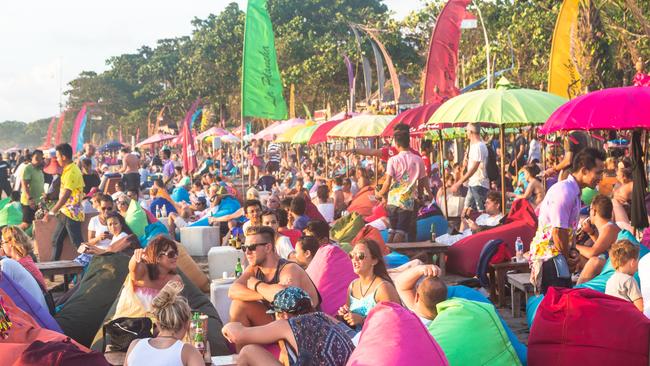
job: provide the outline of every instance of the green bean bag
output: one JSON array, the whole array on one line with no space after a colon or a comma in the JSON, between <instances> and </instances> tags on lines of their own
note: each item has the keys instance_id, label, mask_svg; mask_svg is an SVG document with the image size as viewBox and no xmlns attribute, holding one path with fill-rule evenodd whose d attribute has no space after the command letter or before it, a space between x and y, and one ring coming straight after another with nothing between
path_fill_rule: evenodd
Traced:
<instances>
[{"instance_id":1,"label":"green bean bag","mask_svg":"<svg viewBox=\"0 0 650 366\"><path fill-rule=\"evenodd\" d=\"M495 309L491 304L479 302L458 298L452 298L437 305L438 314L428 328L430 333L443 350L451 366L473 365L508 366L521 364Z\"/></svg>"},{"instance_id":2,"label":"green bean bag","mask_svg":"<svg viewBox=\"0 0 650 366\"><path fill-rule=\"evenodd\" d=\"M0 210L0 227L5 226L9 226L18 225L22 223L23 216L22 212L22 208L18 202L6 204Z\"/></svg>"},{"instance_id":3,"label":"green bean bag","mask_svg":"<svg viewBox=\"0 0 650 366\"><path fill-rule=\"evenodd\" d=\"M59 324L66 335L85 346L89 347L95 334L101 326L102 322L115 300L128 273L128 264L130 257L120 253L98 255L94 256L74 295L67 300L60 311L55 315L55 319Z\"/></svg>"},{"instance_id":4,"label":"green bean bag","mask_svg":"<svg viewBox=\"0 0 650 366\"><path fill-rule=\"evenodd\" d=\"M131 200L129 207L126 214L125 220L128 226L138 238L142 237L145 233L145 229L148 223L146 214L140 205L136 200Z\"/></svg>"},{"instance_id":5,"label":"green bean bag","mask_svg":"<svg viewBox=\"0 0 650 366\"><path fill-rule=\"evenodd\" d=\"M355 212L353 212L348 215L340 218L334 222L330 230L330 237L340 243L351 243L353 240L365 225L366 224L362 216Z\"/></svg>"}]
</instances>

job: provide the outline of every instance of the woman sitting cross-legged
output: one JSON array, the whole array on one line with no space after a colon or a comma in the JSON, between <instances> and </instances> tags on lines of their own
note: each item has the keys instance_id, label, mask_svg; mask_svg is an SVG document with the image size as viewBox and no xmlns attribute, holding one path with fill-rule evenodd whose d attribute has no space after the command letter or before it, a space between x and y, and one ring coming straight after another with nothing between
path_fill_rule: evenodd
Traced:
<instances>
[{"instance_id":1,"label":"woman sitting cross-legged","mask_svg":"<svg viewBox=\"0 0 650 366\"><path fill-rule=\"evenodd\" d=\"M312 302L308 294L299 287L289 287L282 290L275 295L270 313L274 313L276 320L264 326L245 327L240 323L228 323L222 329L223 335L232 343L245 345L239 354L237 361L237 365L308 365L341 366L345 365L354 348L352 343L343 326L335 319L321 312L313 312ZM280 342L281 350L280 361L260 345L275 343Z\"/></svg>"},{"instance_id":2,"label":"woman sitting cross-legged","mask_svg":"<svg viewBox=\"0 0 650 366\"><path fill-rule=\"evenodd\" d=\"M181 282L172 281L166 284L157 296L152 301L152 311L159 334L154 338L135 339L130 345L127 352L124 365L167 365L190 366L204 366L204 360L198 350L191 345L182 341L190 327L191 310L186 299L178 294L184 289Z\"/></svg>"},{"instance_id":3,"label":"woman sitting cross-legged","mask_svg":"<svg viewBox=\"0 0 650 366\"><path fill-rule=\"evenodd\" d=\"M378 303L382 301L388 301L400 304L401 301L393 282L389 276L385 263L378 244L373 240L367 239L363 239L355 244L354 248L350 253L354 272L360 277L352 282L348 289L348 302L338 310L338 316L350 326L360 331L362 326L369 311Z\"/></svg>"}]
</instances>

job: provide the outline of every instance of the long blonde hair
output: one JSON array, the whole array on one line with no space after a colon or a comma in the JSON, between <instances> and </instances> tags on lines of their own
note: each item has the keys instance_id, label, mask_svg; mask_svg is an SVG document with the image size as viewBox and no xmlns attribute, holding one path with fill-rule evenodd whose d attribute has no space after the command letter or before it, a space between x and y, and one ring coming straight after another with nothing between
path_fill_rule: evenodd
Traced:
<instances>
[{"instance_id":1,"label":"long blonde hair","mask_svg":"<svg viewBox=\"0 0 650 366\"><path fill-rule=\"evenodd\" d=\"M33 245L31 240L28 236L22 229L17 226L7 226L2 229L2 240L8 243L15 252L22 257L29 255L33 249ZM14 238L10 243L8 240L8 238Z\"/></svg>"},{"instance_id":2,"label":"long blonde hair","mask_svg":"<svg viewBox=\"0 0 650 366\"><path fill-rule=\"evenodd\" d=\"M189 322L191 315L191 309L185 297L179 295L183 288L183 284L178 281L169 281L152 301L152 313L156 319L158 327L162 330L166 330L176 332L180 331Z\"/></svg>"}]
</instances>

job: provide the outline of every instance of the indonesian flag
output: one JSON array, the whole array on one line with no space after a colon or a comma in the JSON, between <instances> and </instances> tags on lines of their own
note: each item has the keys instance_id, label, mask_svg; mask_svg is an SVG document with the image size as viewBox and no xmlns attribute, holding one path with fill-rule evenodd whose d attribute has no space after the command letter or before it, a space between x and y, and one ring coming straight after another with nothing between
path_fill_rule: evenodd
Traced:
<instances>
[{"instance_id":1,"label":"indonesian flag","mask_svg":"<svg viewBox=\"0 0 650 366\"><path fill-rule=\"evenodd\" d=\"M461 29L472 29L477 28L478 23L477 20L476 16L471 13L468 11L466 11L465 16L462 21L461 24Z\"/></svg>"}]
</instances>

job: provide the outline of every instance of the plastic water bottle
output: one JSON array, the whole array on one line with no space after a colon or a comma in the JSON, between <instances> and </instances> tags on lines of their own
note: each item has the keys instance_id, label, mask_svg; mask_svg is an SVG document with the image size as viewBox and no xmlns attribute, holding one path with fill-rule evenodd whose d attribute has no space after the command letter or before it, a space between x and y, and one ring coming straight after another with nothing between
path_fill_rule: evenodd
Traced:
<instances>
[{"instance_id":1,"label":"plastic water bottle","mask_svg":"<svg viewBox=\"0 0 650 366\"><path fill-rule=\"evenodd\" d=\"M156 206L156 218L161 218L161 213L160 206Z\"/></svg>"},{"instance_id":2,"label":"plastic water bottle","mask_svg":"<svg viewBox=\"0 0 650 366\"><path fill-rule=\"evenodd\" d=\"M521 239L521 237L517 237L515 244L516 256L518 262L524 261L523 260L523 255L524 247L523 242Z\"/></svg>"},{"instance_id":3,"label":"plastic water bottle","mask_svg":"<svg viewBox=\"0 0 650 366\"><path fill-rule=\"evenodd\" d=\"M161 212L162 216L162 217L166 217L168 216L166 206L163 205L162 208Z\"/></svg>"}]
</instances>

